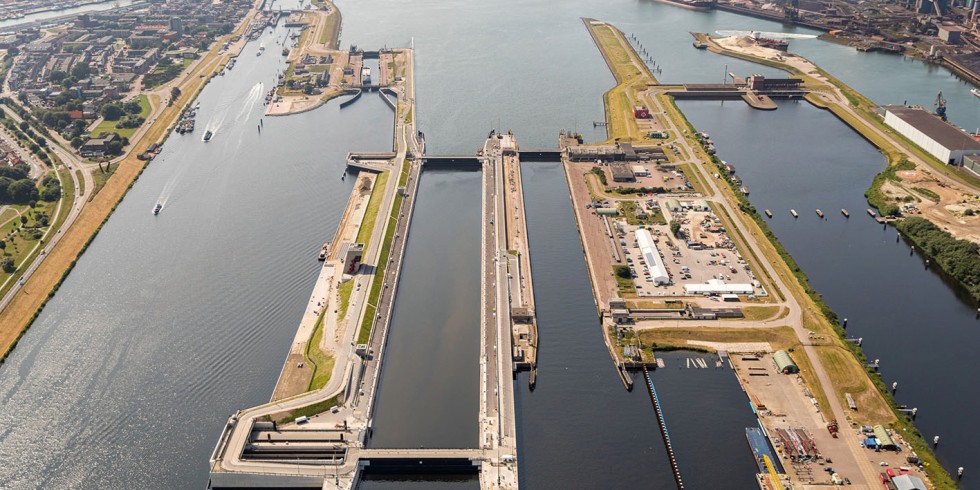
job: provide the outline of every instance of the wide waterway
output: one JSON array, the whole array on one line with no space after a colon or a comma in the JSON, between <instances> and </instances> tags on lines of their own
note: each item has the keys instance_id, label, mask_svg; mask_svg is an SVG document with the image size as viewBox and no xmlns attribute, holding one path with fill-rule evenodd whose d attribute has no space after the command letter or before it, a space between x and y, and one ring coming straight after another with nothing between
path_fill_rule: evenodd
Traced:
<instances>
[{"instance_id":1,"label":"wide waterway","mask_svg":"<svg viewBox=\"0 0 980 490\"><path fill-rule=\"evenodd\" d=\"M0 488L203 488L207 483L208 457L223 424L234 411L268 401L319 270L315 252L333 235L355 179L340 180L347 150L389 151L391 147L391 110L375 95L340 111L335 102L312 112L286 118L264 118L262 133L258 132L265 94L284 65L274 45L288 33L280 28L263 36L268 52L257 57L258 42L249 44L231 72L213 80L203 92L195 133L170 137L162 153L148 167L0 371ZM166 204L158 217L150 213L157 200ZM211 142L201 141L206 128L216 132Z\"/></svg>"},{"instance_id":2,"label":"wide waterway","mask_svg":"<svg viewBox=\"0 0 980 490\"><path fill-rule=\"evenodd\" d=\"M136 2L133 0L110 0L112 1L97 2L64 9L43 11L27 15L21 18L9 19L0 21L0 29L4 29L34 22L41 22L83 13L104 11L116 8L128 6Z\"/></svg>"},{"instance_id":3,"label":"wide waterway","mask_svg":"<svg viewBox=\"0 0 980 490\"><path fill-rule=\"evenodd\" d=\"M926 268L920 256L910 254L910 245L897 239L896 229L875 223L863 212L867 205L862 195L874 175L882 169L885 160L872 146L830 114L805 102L781 102L775 112L754 111L743 104L685 101L678 104L695 127L712 135L722 159L732 163L751 191L750 200L757 209L771 209L774 215L768 224L811 280L813 287L842 318L848 318L848 334L864 338L864 349L870 359L880 359L882 376L887 385L899 381L898 402L919 408L916 424L928 439L940 434L941 443L936 454L947 468L980 468L980 443L975 436L980 429L972 408L980 399L966 387L974 385L980 374L974 355L980 347L974 304L958 298L937 272ZM967 477L962 482L963 488L978 488ZM826 213L826 219L817 218L814 210L820 208ZM850 210L850 220L840 215L841 207ZM800 216L794 220L788 210L796 209ZM816 133L823 144L812 144Z\"/></svg>"},{"instance_id":4,"label":"wide waterway","mask_svg":"<svg viewBox=\"0 0 980 490\"><path fill-rule=\"evenodd\" d=\"M695 489L710 488L724 488L730 490L754 490L760 488L753 476L758 470L745 436L745 427L758 427L758 420L753 413L748 398L738 382L735 372L727 362L718 365L718 355L683 351L673 352L657 353L657 357L664 361L665 367L651 372L651 377L655 385L684 482L687 487ZM702 359L709 368L699 368L692 362L698 359ZM638 387L643 392L642 381Z\"/></svg>"},{"instance_id":5,"label":"wide waterway","mask_svg":"<svg viewBox=\"0 0 980 490\"><path fill-rule=\"evenodd\" d=\"M132 190L0 372L0 480L10 487L196 487L206 482L206 461L222 423L235 409L267 401L315 279L315 252L332 234L353 180L339 181L346 151L390 149L390 111L377 97L367 97L340 113L334 104L306 114L280 119L266 118L262 137L254 132L262 101L239 117L243 101L259 81L267 91L281 62L274 49L256 59L252 42L230 75L215 80L202 96L203 105L196 135L171 139ZM344 46L404 46L415 40L418 117L432 152L472 154L491 128L514 129L523 148L554 148L559 128L583 131L588 140L604 137L590 122L602 118L601 94L614 84L579 17L598 17L636 34L663 68L662 81L717 82L726 63L734 73L770 72L751 64L693 50L688 31L742 30L783 31L781 24L719 12L699 13L649 1L567 1L557 10L550 1L458 2L342 1ZM528 394L524 377L517 384L522 479L533 487L565 483L567 487L673 487L647 395L640 390L625 394L602 342L560 166L525 167L531 247L542 339L540 388ZM850 230L818 250L811 235L830 226L773 226L828 300L867 340L872 357L882 357L887 377L901 380L899 398L921 406L920 423L938 423L944 413L921 402L946 374L958 346L973 345L975 328L947 320L959 306L949 289L902 251L848 262L853 269L822 269L854 247ZM879 103L932 103L938 82L944 84L952 121L969 128L980 125L968 87L946 71L893 56L861 54L815 40L795 41L790 45ZM727 153L749 180L755 201L766 188L794 184L797 193L843 193L856 211L865 208L860 195L882 163L881 158L862 164L862 175L839 181L750 173L749 156ZM955 386L944 391L943 409L963 415L975 401ZM961 438L977 433L976 427L944 425L940 458ZM214 141L204 146L199 136L208 120L218 121L227 109ZM169 196L165 210L154 220L149 213L155 200ZM977 369L967 365L956 378L967 388ZM724 153L732 151L720 131L705 123ZM816 206L786 190L801 210ZM888 230L878 247L894 244L894 230ZM285 32L278 30L264 40L270 46ZM867 289L880 289L892 297L868 296ZM793 152L815 140L811 137L791 148ZM798 124L780 119L779 129Z\"/></svg>"},{"instance_id":6,"label":"wide waterway","mask_svg":"<svg viewBox=\"0 0 980 490\"><path fill-rule=\"evenodd\" d=\"M633 393L625 390L604 344L562 167L559 163L524 163L522 167L528 235L535 292L535 304L541 343L536 389L529 393L527 374L521 374L516 385L516 405L518 421L519 477L523 488L675 488L664 447L650 399L642 385L642 377Z\"/></svg>"},{"instance_id":7,"label":"wide waterway","mask_svg":"<svg viewBox=\"0 0 980 490\"><path fill-rule=\"evenodd\" d=\"M480 332L481 254L480 238L481 208L481 173L478 166L468 170L426 168L421 174L417 198L384 355L384 363L374 419L371 446L395 448L459 448L478 447L478 433Z\"/></svg>"}]
</instances>

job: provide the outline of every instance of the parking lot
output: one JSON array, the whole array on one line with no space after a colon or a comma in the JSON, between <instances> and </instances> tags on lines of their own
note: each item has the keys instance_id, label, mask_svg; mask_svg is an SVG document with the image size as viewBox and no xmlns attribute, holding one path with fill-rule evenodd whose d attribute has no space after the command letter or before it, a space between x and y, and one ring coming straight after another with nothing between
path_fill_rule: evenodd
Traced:
<instances>
[{"instance_id":1,"label":"parking lot","mask_svg":"<svg viewBox=\"0 0 980 490\"><path fill-rule=\"evenodd\" d=\"M660 200L659 205L668 217L668 221L677 220L681 225L683 239L672 235L669 224L653 225L631 225L619 220L617 239L625 261L631 272L638 296L686 296L685 284L704 283L713 279L721 280L727 283L753 283L755 278L748 266L729 239L720 224L710 211L676 211L672 213L665 207L666 200ZM652 265L643 258L635 232L642 228L649 231L662 258L670 280L670 284L656 284L650 270Z\"/></svg>"},{"instance_id":2,"label":"parking lot","mask_svg":"<svg viewBox=\"0 0 980 490\"><path fill-rule=\"evenodd\" d=\"M672 191L685 192L693 189L686 177L676 166L668 164L658 164L654 162L631 163L629 165L636 181L613 181L612 174L606 166L607 180L611 187L636 188L661 188Z\"/></svg>"}]
</instances>

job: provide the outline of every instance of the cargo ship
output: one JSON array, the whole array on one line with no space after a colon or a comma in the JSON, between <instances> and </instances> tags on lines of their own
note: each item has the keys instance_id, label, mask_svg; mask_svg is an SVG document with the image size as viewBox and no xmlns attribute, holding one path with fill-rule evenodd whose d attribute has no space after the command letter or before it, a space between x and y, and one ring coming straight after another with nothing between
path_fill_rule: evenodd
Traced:
<instances>
[{"instance_id":1,"label":"cargo ship","mask_svg":"<svg viewBox=\"0 0 980 490\"><path fill-rule=\"evenodd\" d=\"M788 42L783 40L760 37L755 37L754 39L756 43L760 46L781 51L788 51Z\"/></svg>"},{"instance_id":2,"label":"cargo ship","mask_svg":"<svg viewBox=\"0 0 980 490\"><path fill-rule=\"evenodd\" d=\"M713 9L716 5L716 1L710 0L656 0L662 3L678 6L694 10L701 10L701 11Z\"/></svg>"}]
</instances>

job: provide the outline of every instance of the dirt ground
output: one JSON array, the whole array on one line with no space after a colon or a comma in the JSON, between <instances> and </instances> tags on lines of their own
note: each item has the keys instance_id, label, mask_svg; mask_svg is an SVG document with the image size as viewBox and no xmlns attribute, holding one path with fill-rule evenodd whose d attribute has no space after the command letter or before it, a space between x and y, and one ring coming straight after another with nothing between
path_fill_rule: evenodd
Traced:
<instances>
[{"instance_id":1,"label":"dirt ground","mask_svg":"<svg viewBox=\"0 0 980 490\"><path fill-rule=\"evenodd\" d=\"M815 402L800 375L779 373L771 356L766 354L760 356L732 354L731 358L741 384L745 389L763 424L772 437L776 429L790 429L803 428L814 442L823 459L809 462L793 462L786 452L777 447L777 454L792 482L799 485L831 483L830 472L825 470L830 467L843 478L857 475L859 470L850 452L854 448L861 457L866 457L882 472L889 468L896 469L909 466L905 459L910 450L904 446L901 452L885 451L878 452L862 447L863 437L859 429L852 429L842 423L837 438L833 438L827 427L827 419L817 410ZM912 474L922 477L922 472L912 467ZM880 466L883 461L888 466Z\"/></svg>"},{"instance_id":2,"label":"dirt ground","mask_svg":"<svg viewBox=\"0 0 980 490\"><path fill-rule=\"evenodd\" d=\"M592 199L589 189L586 183L586 176L592 167L592 163L566 163L566 170L575 208L575 212L581 216L580 225L580 231L584 244L596 299L600 308L605 308L608 304L609 299L616 296L617 287L612 268L614 263L610 248L614 247L611 236L607 231L602 217L596 215L595 210L585 208L586 204L590 203Z\"/></svg>"}]
</instances>

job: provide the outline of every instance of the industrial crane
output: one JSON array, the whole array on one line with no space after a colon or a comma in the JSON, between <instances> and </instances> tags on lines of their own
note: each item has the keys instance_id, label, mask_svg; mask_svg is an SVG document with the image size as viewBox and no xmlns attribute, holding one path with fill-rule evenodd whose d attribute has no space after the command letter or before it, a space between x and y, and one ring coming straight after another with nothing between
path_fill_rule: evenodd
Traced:
<instances>
[{"instance_id":1,"label":"industrial crane","mask_svg":"<svg viewBox=\"0 0 980 490\"><path fill-rule=\"evenodd\" d=\"M940 117L943 121L947 121L946 112L946 100L943 96L942 92L940 91L937 96L934 104L936 107L936 115Z\"/></svg>"}]
</instances>

